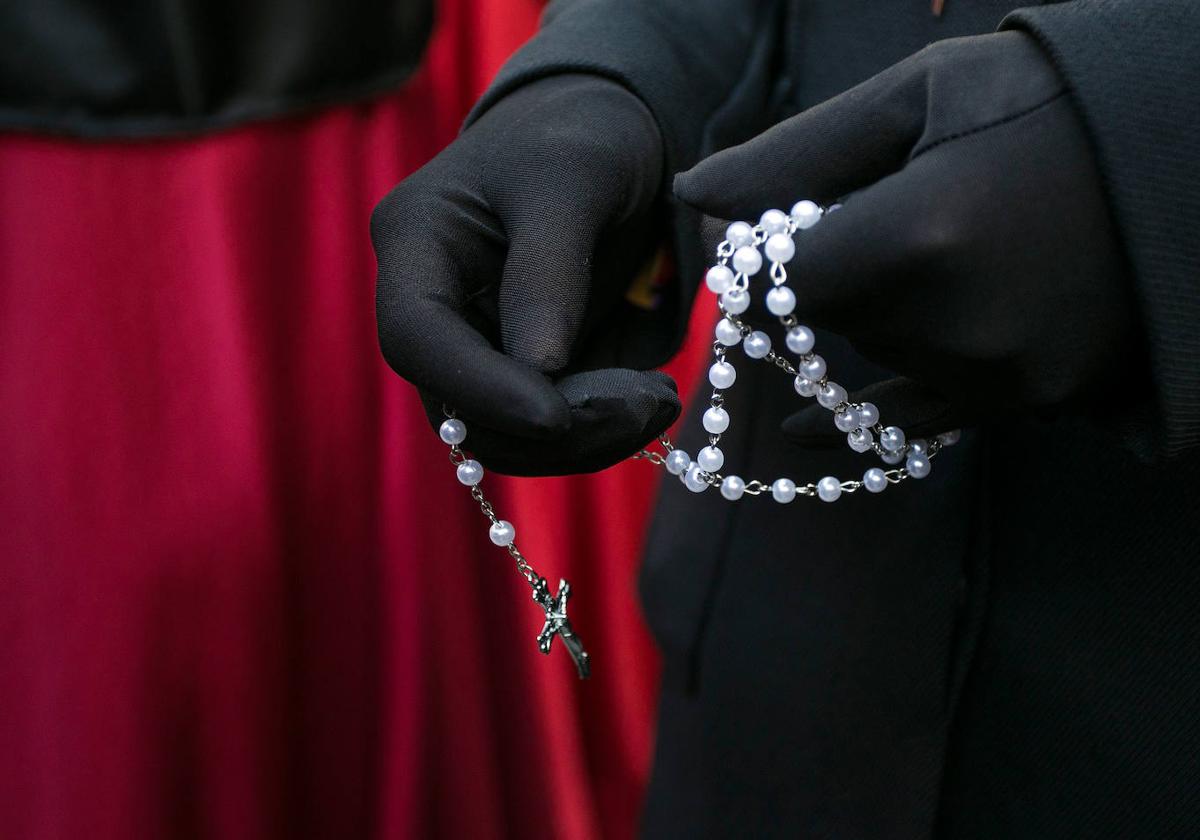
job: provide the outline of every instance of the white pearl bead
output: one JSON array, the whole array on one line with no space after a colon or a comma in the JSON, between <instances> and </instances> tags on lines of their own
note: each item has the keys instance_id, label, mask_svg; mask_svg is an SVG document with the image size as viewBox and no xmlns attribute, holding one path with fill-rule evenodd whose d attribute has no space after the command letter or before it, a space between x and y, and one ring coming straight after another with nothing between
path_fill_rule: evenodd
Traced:
<instances>
[{"instance_id":1,"label":"white pearl bead","mask_svg":"<svg viewBox=\"0 0 1200 840\"><path fill-rule=\"evenodd\" d=\"M904 453L902 450L898 451L885 451L880 455L880 459L887 465L895 465L904 460Z\"/></svg>"},{"instance_id":2,"label":"white pearl bead","mask_svg":"<svg viewBox=\"0 0 1200 840\"><path fill-rule=\"evenodd\" d=\"M726 318L722 317L717 323L715 329L715 337L718 342L725 346L735 346L743 339L740 330L736 324Z\"/></svg>"},{"instance_id":3,"label":"white pearl bead","mask_svg":"<svg viewBox=\"0 0 1200 840\"><path fill-rule=\"evenodd\" d=\"M665 468L667 472L673 475L682 475L691 464L691 459L688 453L680 449L674 449L666 456L665 463Z\"/></svg>"},{"instance_id":4,"label":"white pearl bead","mask_svg":"<svg viewBox=\"0 0 1200 840\"><path fill-rule=\"evenodd\" d=\"M439 428L439 436L444 443L451 445L457 445L462 443L466 438L467 431L464 423L460 420L452 418L442 422Z\"/></svg>"},{"instance_id":5,"label":"white pearl bead","mask_svg":"<svg viewBox=\"0 0 1200 840\"><path fill-rule=\"evenodd\" d=\"M781 317L792 313L796 304L796 297L793 291L784 285L770 289L766 296L766 307L774 315Z\"/></svg>"},{"instance_id":6,"label":"white pearl bead","mask_svg":"<svg viewBox=\"0 0 1200 840\"><path fill-rule=\"evenodd\" d=\"M937 439L943 446L951 446L959 442L961 438L961 430L951 430L937 435Z\"/></svg>"},{"instance_id":7,"label":"white pearl bead","mask_svg":"<svg viewBox=\"0 0 1200 840\"><path fill-rule=\"evenodd\" d=\"M775 501L782 504L786 504L792 502L796 495L796 486L793 480L785 478L778 478L772 485L772 496Z\"/></svg>"},{"instance_id":8,"label":"white pearl bead","mask_svg":"<svg viewBox=\"0 0 1200 840\"><path fill-rule=\"evenodd\" d=\"M821 209L816 203L810 200L802 200L793 205L791 212L791 216L799 229L807 229L813 226L821 217Z\"/></svg>"},{"instance_id":9,"label":"white pearl bead","mask_svg":"<svg viewBox=\"0 0 1200 840\"><path fill-rule=\"evenodd\" d=\"M710 473L715 473L719 471L724 463L724 456L722 450L716 446L711 445L703 448L698 454L696 462L703 471Z\"/></svg>"},{"instance_id":10,"label":"white pearl bead","mask_svg":"<svg viewBox=\"0 0 1200 840\"><path fill-rule=\"evenodd\" d=\"M879 421L879 412L877 407L872 402L862 402L859 407L862 425L867 428L875 426Z\"/></svg>"},{"instance_id":11,"label":"white pearl bead","mask_svg":"<svg viewBox=\"0 0 1200 840\"><path fill-rule=\"evenodd\" d=\"M702 420L702 424L705 431L711 434L721 434L728 429L730 422L730 418L728 413L725 409L717 407L711 407L705 411Z\"/></svg>"},{"instance_id":12,"label":"white pearl bead","mask_svg":"<svg viewBox=\"0 0 1200 840\"><path fill-rule=\"evenodd\" d=\"M489 532L489 538L496 546L506 546L512 544L515 539L515 527L508 521L501 520L491 525Z\"/></svg>"},{"instance_id":13,"label":"white pearl bead","mask_svg":"<svg viewBox=\"0 0 1200 840\"><path fill-rule=\"evenodd\" d=\"M911 477L915 479L921 479L929 475L931 468L931 463L926 455L919 453L912 453L907 458L905 467Z\"/></svg>"},{"instance_id":14,"label":"white pearl bead","mask_svg":"<svg viewBox=\"0 0 1200 840\"><path fill-rule=\"evenodd\" d=\"M794 387L797 393L804 397L812 397L816 394L817 388L817 383L807 379L801 376L797 376L794 381Z\"/></svg>"},{"instance_id":15,"label":"white pearl bead","mask_svg":"<svg viewBox=\"0 0 1200 840\"><path fill-rule=\"evenodd\" d=\"M707 489L709 485L703 475L700 468L697 464L693 463L684 474L683 481L688 490L695 493L700 493Z\"/></svg>"},{"instance_id":16,"label":"white pearl bead","mask_svg":"<svg viewBox=\"0 0 1200 840\"><path fill-rule=\"evenodd\" d=\"M726 312L735 315L744 313L748 308L750 304L750 298L748 292L743 289L734 287L722 294L721 298L721 302Z\"/></svg>"},{"instance_id":17,"label":"white pearl bead","mask_svg":"<svg viewBox=\"0 0 1200 840\"><path fill-rule=\"evenodd\" d=\"M847 436L847 441L849 448L856 452L861 453L871 450L873 442L873 436L870 431L861 428L850 431Z\"/></svg>"},{"instance_id":18,"label":"white pearl bead","mask_svg":"<svg viewBox=\"0 0 1200 840\"><path fill-rule=\"evenodd\" d=\"M817 391L817 400L820 405L826 408L831 409L846 401L847 395L846 389L834 382L828 382Z\"/></svg>"},{"instance_id":19,"label":"white pearl bead","mask_svg":"<svg viewBox=\"0 0 1200 840\"><path fill-rule=\"evenodd\" d=\"M457 479L463 484L467 486L473 486L480 483L484 474L483 468L479 462L471 459L469 459L459 464L456 471Z\"/></svg>"},{"instance_id":20,"label":"white pearl bead","mask_svg":"<svg viewBox=\"0 0 1200 840\"><path fill-rule=\"evenodd\" d=\"M817 381L825 376L827 368L825 360L819 354L814 354L809 357L800 361L798 365L799 374L810 381Z\"/></svg>"},{"instance_id":21,"label":"white pearl bead","mask_svg":"<svg viewBox=\"0 0 1200 840\"><path fill-rule=\"evenodd\" d=\"M791 260L795 254L795 243L787 233L777 232L767 238L764 248L767 259L772 262L785 263Z\"/></svg>"},{"instance_id":22,"label":"white pearl bead","mask_svg":"<svg viewBox=\"0 0 1200 840\"><path fill-rule=\"evenodd\" d=\"M828 476L821 479L817 485L817 492L818 496L822 501L829 502L835 501L841 496L842 490L840 482L836 477Z\"/></svg>"},{"instance_id":23,"label":"white pearl bead","mask_svg":"<svg viewBox=\"0 0 1200 840\"><path fill-rule=\"evenodd\" d=\"M879 439L881 447L889 452L896 452L903 449L906 441L905 433L899 427L893 426L885 427Z\"/></svg>"},{"instance_id":24,"label":"white pearl bead","mask_svg":"<svg viewBox=\"0 0 1200 840\"><path fill-rule=\"evenodd\" d=\"M756 247L750 245L746 245L737 249L733 255L732 262L735 271L750 276L754 275L761 269L763 261L762 256Z\"/></svg>"},{"instance_id":25,"label":"white pearl bead","mask_svg":"<svg viewBox=\"0 0 1200 840\"><path fill-rule=\"evenodd\" d=\"M834 419L836 428L840 431L848 433L858 428L860 424L860 416L858 410L853 407L848 407L836 413Z\"/></svg>"},{"instance_id":26,"label":"white pearl bead","mask_svg":"<svg viewBox=\"0 0 1200 840\"><path fill-rule=\"evenodd\" d=\"M815 337L811 330L807 327L802 325L797 325L789 330L786 337L786 343L789 350L798 355L804 355L808 353L812 350L815 343Z\"/></svg>"},{"instance_id":27,"label":"white pearl bead","mask_svg":"<svg viewBox=\"0 0 1200 840\"><path fill-rule=\"evenodd\" d=\"M706 284L709 290L716 294L721 294L729 289L732 285L734 281L734 274L728 267L721 265L716 265L709 269L706 275Z\"/></svg>"},{"instance_id":28,"label":"white pearl bead","mask_svg":"<svg viewBox=\"0 0 1200 840\"><path fill-rule=\"evenodd\" d=\"M862 480L865 488L872 493L878 493L883 491L886 487L888 483L884 470L877 467L869 468L865 473Z\"/></svg>"},{"instance_id":29,"label":"white pearl bead","mask_svg":"<svg viewBox=\"0 0 1200 840\"><path fill-rule=\"evenodd\" d=\"M709 374L709 380L713 387L717 389L724 389L732 386L736 378L736 372L733 366L727 362L717 362L710 367Z\"/></svg>"},{"instance_id":30,"label":"white pearl bead","mask_svg":"<svg viewBox=\"0 0 1200 840\"><path fill-rule=\"evenodd\" d=\"M723 497L730 501L734 501L741 498L745 489L745 482L738 476L732 475L724 478L721 484L720 491Z\"/></svg>"},{"instance_id":31,"label":"white pearl bead","mask_svg":"<svg viewBox=\"0 0 1200 840\"><path fill-rule=\"evenodd\" d=\"M928 444L926 440L922 439L915 439L908 442L909 450L910 452L918 454L926 454L928 449Z\"/></svg>"},{"instance_id":32,"label":"white pearl bead","mask_svg":"<svg viewBox=\"0 0 1200 840\"><path fill-rule=\"evenodd\" d=\"M725 238L735 249L753 242L754 234L751 226L745 222L738 221L731 224L727 227Z\"/></svg>"},{"instance_id":33,"label":"white pearl bead","mask_svg":"<svg viewBox=\"0 0 1200 840\"><path fill-rule=\"evenodd\" d=\"M775 209L768 209L761 215L759 223L765 232L769 234L775 234L786 230L788 218L781 210Z\"/></svg>"},{"instance_id":34,"label":"white pearl bead","mask_svg":"<svg viewBox=\"0 0 1200 840\"><path fill-rule=\"evenodd\" d=\"M759 331L753 331L743 339L743 349L747 356L753 359L762 359L770 352L771 346L771 341L769 337L765 332Z\"/></svg>"}]
</instances>

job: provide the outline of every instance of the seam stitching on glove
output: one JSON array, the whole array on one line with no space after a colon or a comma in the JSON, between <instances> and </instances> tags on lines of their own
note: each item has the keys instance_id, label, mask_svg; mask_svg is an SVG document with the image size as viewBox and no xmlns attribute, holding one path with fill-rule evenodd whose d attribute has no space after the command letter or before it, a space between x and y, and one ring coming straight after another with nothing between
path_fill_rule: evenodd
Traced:
<instances>
[{"instance_id":1,"label":"seam stitching on glove","mask_svg":"<svg viewBox=\"0 0 1200 840\"><path fill-rule=\"evenodd\" d=\"M1021 111L967 130L947 135L920 146L910 156L910 161L940 145L976 134L1023 118L1053 103L1059 99L1067 95L1068 91L1063 89L1046 99Z\"/></svg>"}]
</instances>

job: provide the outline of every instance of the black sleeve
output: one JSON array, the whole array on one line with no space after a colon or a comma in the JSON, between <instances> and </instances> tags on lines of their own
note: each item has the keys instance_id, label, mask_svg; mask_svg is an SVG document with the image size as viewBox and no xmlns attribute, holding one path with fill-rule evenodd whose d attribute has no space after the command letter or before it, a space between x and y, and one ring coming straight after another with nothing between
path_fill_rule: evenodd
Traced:
<instances>
[{"instance_id":1,"label":"black sleeve","mask_svg":"<svg viewBox=\"0 0 1200 840\"><path fill-rule=\"evenodd\" d=\"M1066 80L1093 141L1111 205L1136 282L1148 344L1157 406L1157 450L1168 456L1200 444L1200 4L1178 0L1077 0L1067 3L1015 11L1001 26L1025 30L1040 40ZM1131 393L1140 388L1137 382L1129 382Z\"/></svg>"}]
</instances>

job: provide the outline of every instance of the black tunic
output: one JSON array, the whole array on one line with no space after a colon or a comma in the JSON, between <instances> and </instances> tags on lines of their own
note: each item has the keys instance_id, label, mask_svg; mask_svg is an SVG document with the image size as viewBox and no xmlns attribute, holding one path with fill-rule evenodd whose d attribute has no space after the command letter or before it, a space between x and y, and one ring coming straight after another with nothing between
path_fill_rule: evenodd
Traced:
<instances>
[{"instance_id":1,"label":"black tunic","mask_svg":"<svg viewBox=\"0 0 1200 840\"><path fill-rule=\"evenodd\" d=\"M643 604L666 660L655 767L643 829L650 837L753 836L856 838L1168 838L1200 836L1200 498L1200 339L1200 9L1190 2L1085 0L1017 11L999 0L951 0L939 19L925 2L596 2L554 3L541 34L508 64L475 113L528 79L564 71L600 73L628 85L656 112L674 171L862 80L934 40L1010 26L1038 37L1067 81L1091 137L1137 287L1152 365L1139 379L1112 381L1111 400L1130 407L1120 424L1083 417L1031 418L967 431L963 443L937 460L930 479L828 506L798 500L790 506L690 495L672 481L664 486L642 575ZM728 399L735 422L721 444L743 475L805 479L861 472L862 461L849 452L805 453L787 445L778 422L799 406L785 377L763 365L743 365ZM833 336L819 335L822 351L843 383L856 387L881 376ZM675 207L676 246L684 280L702 275L695 214ZM694 453L700 445L697 403L681 446ZM694 285L682 281L672 305L682 322Z\"/></svg>"},{"instance_id":2,"label":"black tunic","mask_svg":"<svg viewBox=\"0 0 1200 840\"><path fill-rule=\"evenodd\" d=\"M395 88L417 67L433 22L433 0L357 0L351 3L315 0L11 0L0 4L0 129L51 131L93 137L146 137L211 130L242 122L338 103Z\"/></svg>"}]
</instances>

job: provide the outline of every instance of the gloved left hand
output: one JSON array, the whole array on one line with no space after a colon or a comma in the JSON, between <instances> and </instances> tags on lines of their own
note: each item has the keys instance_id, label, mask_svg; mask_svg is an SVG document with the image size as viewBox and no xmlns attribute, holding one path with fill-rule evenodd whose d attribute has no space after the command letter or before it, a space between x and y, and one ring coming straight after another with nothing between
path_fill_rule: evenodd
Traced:
<instances>
[{"instance_id":1,"label":"gloved left hand","mask_svg":"<svg viewBox=\"0 0 1200 840\"><path fill-rule=\"evenodd\" d=\"M490 470L519 474L571 473L603 469L632 454L669 426L681 409L675 385L664 373L643 370L660 362L672 329L627 301L625 293L662 238L660 197L664 148L657 122L643 101L617 82L590 74L557 74L525 84L496 101L439 155L392 190L372 215L372 239L378 259L377 310L381 350L394 370L419 388L434 428L443 421L443 405L456 409L469 428L468 449Z\"/></svg>"},{"instance_id":2,"label":"gloved left hand","mask_svg":"<svg viewBox=\"0 0 1200 840\"><path fill-rule=\"evenodd\" d=\"M781 123L742 145L717 153L675 179L676 197L716 217L754 220L767 207L787 208L804 197L826 205L843 196L844 205L798 236L796 256L787 267L800 320L845 335L863 355L906 377L875 384L851 399L876 401L887 419L914 435L934 434L967 422L1031 411L1090 410L1113 382L1123 382L1142 361L1129 280L1090 144L1063 82L1038 45L1022 32L1000 33L938 42L849 91ZM841 438L824 410L812 404L786 420L784 432L809 445Z\"/></svg>"}]
</instances>

